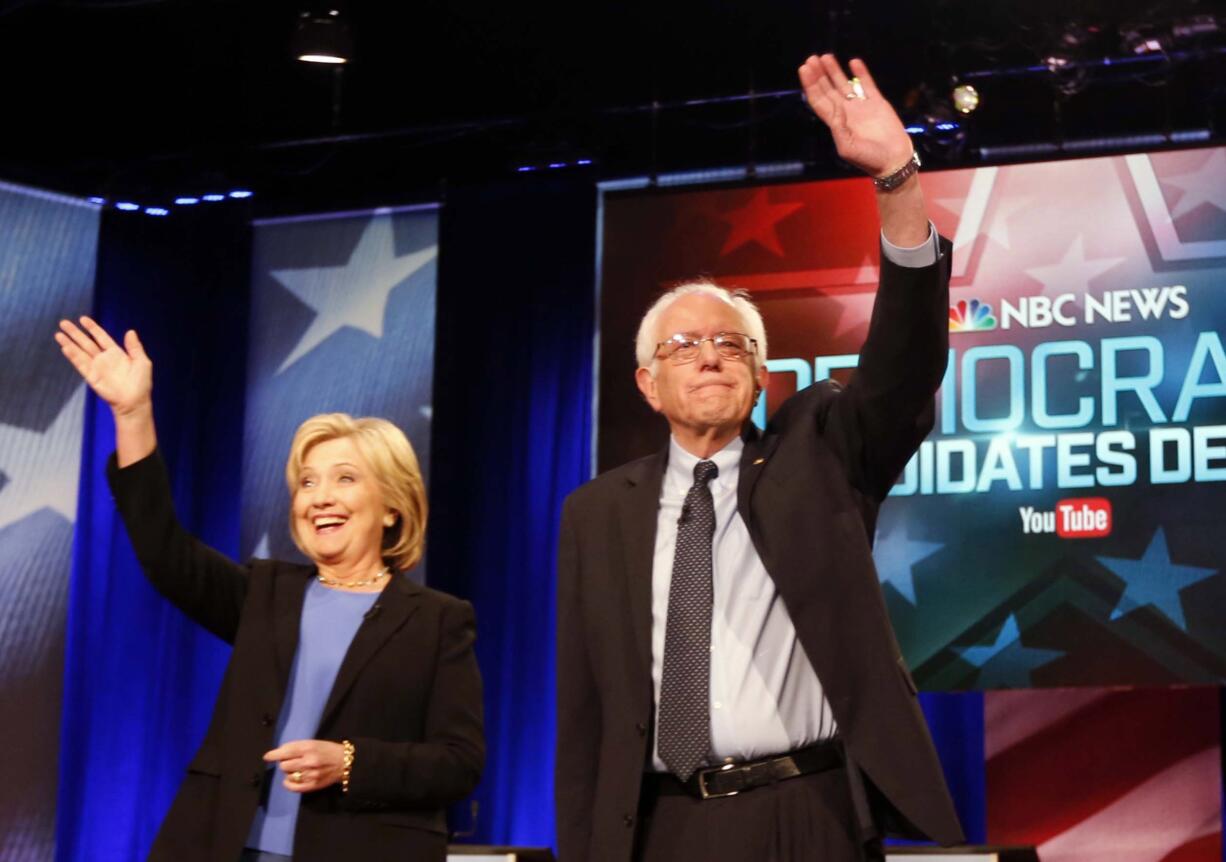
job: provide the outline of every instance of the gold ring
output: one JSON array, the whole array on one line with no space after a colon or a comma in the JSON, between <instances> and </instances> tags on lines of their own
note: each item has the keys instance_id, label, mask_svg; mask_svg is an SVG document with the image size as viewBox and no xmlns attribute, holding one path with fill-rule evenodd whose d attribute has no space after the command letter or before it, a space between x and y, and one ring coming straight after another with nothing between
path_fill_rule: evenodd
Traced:
<instances>
[{"instance_id":1,"label":"gold ring","mask_svg":"<svg viewBox=\"0 0 1226 862\"><path fill-rule=\"evenodd\" d=\"M295 783L300 783L303 779L303 773L300 771L293 771L290 776L291 780Z\"/></svg>"},{"instance_id":2,"label":"gold ring","mask_svg":"<svg viewBox=\"0 0 1226 862\"><path fill-rule=\"evenodd\" d=\"M863 100L867 98L861 82L857 77L853 77L848 80L849 92L845 94L845 98L849 100Z\"/></svg>"}]
</instances>

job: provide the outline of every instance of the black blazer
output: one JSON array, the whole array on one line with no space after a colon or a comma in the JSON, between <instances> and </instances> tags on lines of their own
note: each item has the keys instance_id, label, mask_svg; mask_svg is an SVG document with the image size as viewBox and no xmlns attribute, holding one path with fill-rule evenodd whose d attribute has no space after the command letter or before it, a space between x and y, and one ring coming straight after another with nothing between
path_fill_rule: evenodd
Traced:
<instances>
[{"instance_id":1,"label":"black blazer","mask_svg":"<svg viewBox=\"0 0 1226 862\"><path fill-rule=\"evenodd\" d=\"M943 376L947 354L949 243L943 240L941 261L922 270L897 267L882 256L881 281L859 366L845 390L829 380L799 392L778 408L764 434L747 425L738 488L738 508L758 553L778 589L830 703L853 766L849 774L860 822L854 825L868 839L878 830L957 844L961 830L906 667L891 627L870 551L878 506L933 423L933 396ZM556 788L558 844L562 862L623 862L631 856L641 777L648 759L653 713L651 670L651 582L659 497L668 449L603 474L575 491L565 502L560 537L558 597L558 734Z\"/></svg>"},{"instance_id":2,"label":"black blazer","mask_svg":"<svg viewBox=\"0 0 1226 862\"><path fill-rule=\"evenodd\" d=\"M294 860L444 860L447 836L443 807L468 795L477 783L484 761L481 684L473 649L474 617L470 604L418 585L402 575L390 580L344 657L315 738L355 743L355 759L347 795L336 785L303 796L295 834ZM166 468L157 452L121 470L112 458L107 470L111 488L140 563L156 588L193 620L234 646L207 734L161 827L149 858L161 862L233 862L239 858L266 782L279 779L260 758L275 745L274 734L298 642L301 610L313 567L260 559L242 567L188 535L175 518Z\"/></svg>"}]
</instances>

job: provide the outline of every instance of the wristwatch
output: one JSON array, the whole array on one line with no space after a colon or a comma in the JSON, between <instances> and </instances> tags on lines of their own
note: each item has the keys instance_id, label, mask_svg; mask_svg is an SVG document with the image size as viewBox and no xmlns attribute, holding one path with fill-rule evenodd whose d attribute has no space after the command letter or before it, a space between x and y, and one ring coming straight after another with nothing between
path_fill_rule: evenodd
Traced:
<instances>
[{"instance_id":1,"label":"wristwatch","mask_svg":"<svg viewBox=\"0 0 1226 862\"><path fill-rule=\"evenodd\" d=\"M876 189L883 192L890 192L902 185L909 178L917 173L921 165L920 158L917 152L913 150L911 158L899 169L883 177L874 177L873 182Z\"/></svg>"}]
</instances>

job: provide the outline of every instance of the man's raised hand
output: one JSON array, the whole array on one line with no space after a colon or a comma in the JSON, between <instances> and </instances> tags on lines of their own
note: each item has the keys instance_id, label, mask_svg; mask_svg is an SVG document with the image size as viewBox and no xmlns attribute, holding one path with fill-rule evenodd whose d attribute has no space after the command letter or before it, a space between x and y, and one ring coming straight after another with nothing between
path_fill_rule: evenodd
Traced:
<instances>
[{"instance_id":1,"label":"man's raised hand","mask_svg":"<svg viewBox=\"0 0 1226 862\"><path fill-rule=\"evenodd\" d=\"M849 80L835 57L829 53L821 56L810 56L799 68L799 77L807 101L819 118L829 127L840 157L873 177L885 176L904 166L912 154L911 140L896 112L880 93L866 65L859 59L853 59L848 63L855 80Z\"/></svg>"}]
</instances>

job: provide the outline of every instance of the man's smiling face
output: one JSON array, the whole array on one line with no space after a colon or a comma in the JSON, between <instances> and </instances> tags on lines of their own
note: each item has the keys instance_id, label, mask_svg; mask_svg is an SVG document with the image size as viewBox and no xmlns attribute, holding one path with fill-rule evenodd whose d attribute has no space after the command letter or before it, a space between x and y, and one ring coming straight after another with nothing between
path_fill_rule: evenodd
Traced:
<instances>
[{"instance_id":1,"label":"man's smiling face","mask_svg":"<svg viewBox=\"0 0 1226 862\"><path fill-rule=\"evenodd\" d=\"M683 364L676 364L669 358L657 358L655 376L646 368L638 369L636 380L643 395L651 406L666 417L674 433L702 434L714 429L720 430L739 429L750 414L758 386L764 383L765 368L755 375L752 354L736 360L721 358L711 341L702 343L697 359ZM737 310L730 304L710 295L696 293L682 296L666 308L659 321L656 341L661 342L678 333L701 339L723 333L745 333L745 326Z\"/></svg>"}]
</instances>

